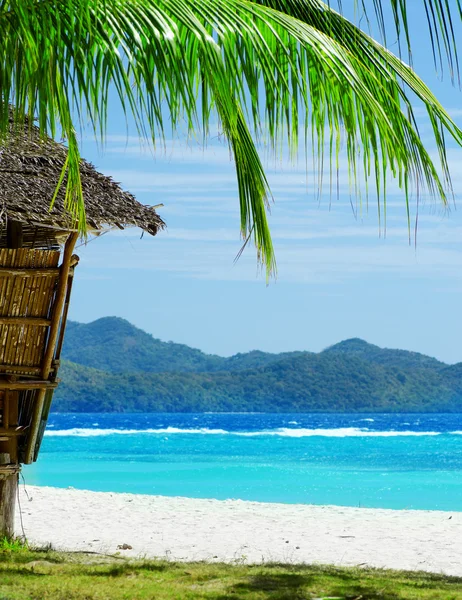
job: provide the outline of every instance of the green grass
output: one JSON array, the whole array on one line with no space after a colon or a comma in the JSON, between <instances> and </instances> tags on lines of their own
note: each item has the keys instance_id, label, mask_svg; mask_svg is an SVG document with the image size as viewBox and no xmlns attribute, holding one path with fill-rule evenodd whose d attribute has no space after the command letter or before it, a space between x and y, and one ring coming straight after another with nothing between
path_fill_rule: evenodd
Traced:
<instances>
[{"instance_id":1,"label":"green grass","mask_svg":"<svg viewBox=\"0 0 462 600\"><path fill-rule=\"evenodd\" d=\"M7 555L13 553L21 552L25 552L25 553L29 552L29 546L27 542L24 542L19 538L10 539L6 537L2 537L4 538L0 538L0 551L3 555Z\"/></svg>"},{"instance_id":2,"label":"green grass","mask_svg":"<svg viewBox=\"0 0 462 600\"><path fill-rule=\"evenodd\" d=\"M432 574L353 568L338 568L331 566L275 565L255 566L202 563L178 563L166 561L151 561L133 562L120 557L78 553L59 553L49 549L35 550L16 542L0 542L0 600L180 600L196 599L219 600L294 600L335 597L344 600L399 600L403 599L446 600L462 599L462 578L448 577Z\"/></svg>"}]
</instances>

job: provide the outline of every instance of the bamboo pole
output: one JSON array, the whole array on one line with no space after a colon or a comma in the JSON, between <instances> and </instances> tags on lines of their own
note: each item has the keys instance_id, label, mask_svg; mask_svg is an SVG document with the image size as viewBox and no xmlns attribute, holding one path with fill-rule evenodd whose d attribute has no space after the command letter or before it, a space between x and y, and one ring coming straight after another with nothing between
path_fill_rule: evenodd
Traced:
<instances>
[{"instance_id":1,"label":"bamboo pole","mask_svg":"<svg viewBox=\"0 0 462 600\"><path fill-rule=\"evenodd\" d=\"M3 415L2 424L4 429L7 430L9 429L10 419L10 401L11 395L9 391L10 390L6 390L4 395L3 408Z\"/></svg>"},{"instance_id":2,"label":"bamboo pole","mask_svg":"<svg viewBox=\"0 0 462 600\"><path fill-rule=\"evenodd\" d=\"M16 426L13 430L13 428L4 429L0 426L0 436L6 438L18 437L22 435L23 435L24 431L25 431L25 427L21 426Z\"/></svg>"},{"instance_id":3,"label":"bamboo pole","mask_svg":"<svg viewBox=\"0 0 462 600\"><path fill-rule=\"evenodd\" d=\"M22 376L41 375L41 367L34 367L25 365L21 366L5 364L0 364L0 373L9 372L13 373L17 373Z\"/></svg>"},{"instance_id":4,"label":"bamboo pole","mask_svg":"<svg viewBox=\"0 0 462 600\"><path fill-rule=\"evenodd\" d=\"M11 458L9 453L0 452L0 538L5 537L9 539L13 537L14 533L14 518L16 494L17 494L19 465L10 465Z\"/></svg>"},{"instance_id":5,"label":"bamboo pole","mask_svg":"<svg viewBox=\"0 0 462 600\"><path fill-rule=\"evenodd\" d=\"M59 362L61 354L67 320L70 301L74 276L74 270L79 261L79 257L76 255L71 256L71 267L69 271L69 277L65 301L58 341L56 348L55 357L55 364Z\"/></svg>"},{"instance_id":6,"label":"bamboo pole","mask_svg":"<svg viewBox=\"0 0 462 600\"><path fill-rule=\"evenodd\" d=\"M72 233L68 238L66 242L63 256L55 299L52 311L51 324L44 357L42 363L42 379L47 380L50 374L60 323L64 305L72 260L72 253L76 242L78 238L78 233ZM45 398L46 388L44 387L38 391L30 427L25 454L25 464L31 464L34 458L35 450L44 403Z\"/></svg>"},{"instance_id":7,"label":"bamboo pole","mask_svg":"<svg viewBox=\"0 0 462 600\"><path fill-rule=\"evenodd\" d=\"M58 383L45 380L36 380L16 381L0 380L0 390L21 390L36 389L40 390L53 389L57 387Z\"/></svg>"},{"instance_id":8,"label":"bamboo pole","mask_svg":"<svg viewBox=\"0 0 462 600\"><path fill-rule=\"evenodd\" d=\"M57 372L59 367L62 348L67 320L70 300L74 275L74 270L79 261L78 255L72 255L70 265L66 294L57 341L52 366L53 371L49 377L51 381L56 381ZM37 428L38 432L35 447L35 452L34 461L41 445L44 434L52 401L54 389L52 388L46 391L44 398L41 419Z\"/></svg>"},{"instance_id":9,"label":"bamboo pole","mask_svg":"<svg viewBox=\"0 0 462 600\"><path fill-rule=\"evenodd\" d=\"M57 291L52 313L51 324L45 354L42 365L42 375L43 379L47 379L50 371L57 340L58 333L65 300L72 260L72 255L75 244L78 238L78 233L72 233L69 237L65 245L62 266L61 264Z\"/></svg>"},{"instance_id":10,"label":"bamboo pole","mask_svg":"<svg viewBox=\"0 0 462 600\"><path fill-rule=\"evenodd\" d=\"M51 325L51 321L49 319L45 319L36 317L22 317L24 316L16 317L0 317L0 325L26 325L47 327Z\"/></svg>"},{"instance_id":11,"label":"bamboo pole","mask_svg":"<svg viewBox=\"0 0 462 600\"><path fill-rule=\"evenodd\" d=\"M8 267L0 267L0 277L7 277L14 276L26 278L31 277L54 277L58 276L60 272L60 268L26 268L18 267L20 268Z\"/></svg>"}]
</instances>

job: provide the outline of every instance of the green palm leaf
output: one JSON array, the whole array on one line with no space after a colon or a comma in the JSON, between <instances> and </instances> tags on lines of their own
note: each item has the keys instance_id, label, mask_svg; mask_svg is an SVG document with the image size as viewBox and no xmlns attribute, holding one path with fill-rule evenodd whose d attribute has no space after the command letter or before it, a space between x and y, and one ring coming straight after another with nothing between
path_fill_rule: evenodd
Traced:
<instances>
[{"instance_id":1,"label":"green palm leaf","mask_svg":"<svg viewBox=\"0 0 462 600\"><path fill-rule=\"evenodd\" d=\"M410 189L426 190L446 203L450 180L446 157L445 134L462 144L462 134L430 91L410 67L320 0L62 0L53 3L36 0L0 0L0 131L5 143L9 128L9 105L14 105L16 122L21 123L26 115L35 116L42 132L54 135L61 129L67 140L70 152L64 180L67 206L85 232L85 217L80 180L75 114L82 120L89 119L98 138L105 138L109 90L115 88L126 112L133 114L139 134L150 138L155 144L163 140L167 126L176 129L186 123L189 132L201 130L206 139L211 120L218 117L235 159L241 214L241 231L245 240L252 234L260 257L270 274L276 266L266 214L271 195L255 142L265 134L276 151L286 139L292 153L297 150L302 129L305 144L309 144L322 179L326 154L331 175L338 168L341 144L344 140L352 181L359 194L362 181L373 180L378 199L385 196L387 178L396 176L408 203ZM426 107L439 153L439 163L434 163L419 136L410 100L414 93ZM421 0L427 6L431 4L440 17L430 23L451 60L455 61L455 41L451 38L450 15L443 0ZM397 27L406 21L405 0L392 0ZM381 2L374 0L376 15L380 18Z\"/></svg>"}]
</instances>

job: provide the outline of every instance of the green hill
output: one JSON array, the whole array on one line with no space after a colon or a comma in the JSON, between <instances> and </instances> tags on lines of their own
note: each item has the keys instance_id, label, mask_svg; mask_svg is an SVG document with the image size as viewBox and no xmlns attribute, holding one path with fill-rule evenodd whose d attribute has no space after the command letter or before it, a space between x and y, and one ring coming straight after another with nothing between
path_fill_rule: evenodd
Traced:
<instances>
[{"instance_id":1,"label":"green hill","mask_svg":"<svg viewBox=\"0 0 462 600\"><path fill-rule=\"evenodd\" d=\"M450 366L422 354L400 350L383 349L359 339L346 340L319 353L295 352L276 354L255 351L226 358L207 354L188 346L159 340L119 318L109 317L88 324L69 323L64 349L64 361L60 374L62 381L55 395L53 410L75 412L107 412L160 411L171 412L234 411L297 412L323 411L362 412L462 412L462 364Z\"/></svg>"},{"instance_id":2,"label":"green hill","mask_svg":"<svg viewBox=\"0 0 462 600\"><path fill-rule=\"evenodd\" d=\"M156 373L167 372L207 372L243 370L268 365L286 356L304 354L299 352L280 354L273 354L257 351L232 356L228 358L207 354L183 344L162 341L134 326L124 319L115 317L106 317L89 324L81 324L70 321L67 328L63 352L65 357L72 362L114 373L131 372Z\"/></svg>"},{"instance_id":3,"label":"green hill","mask_svg":"<svg viewBox=\"0 0 462 600\"><path fill-rule=\"evenodd\" d=\"M357 357L370 362L390 366L394 365L400 368L430 368L439 369L448 366L434 358L415 352L391 349L384 349L372 344L358 338L353 338L341 342L330 347L323 351L324 354L340 354Z\"/></svg>"},{"instance_id":4,"label":"green hill","mask_svg":"<svg viewBox=\"0 0 462 600\"><path fill-rule=\"evenodd\" d=\"M126 372L203 371L214 370L216 364L223 360L220 356L209 355L185 345L169 342L164 342L137 328L124 319L113 317L106 317L89 324L80 324L72 321L68 323L63 350L63 355L69 360L84 365L115 373Z\"/></svg>"}]
</instances>

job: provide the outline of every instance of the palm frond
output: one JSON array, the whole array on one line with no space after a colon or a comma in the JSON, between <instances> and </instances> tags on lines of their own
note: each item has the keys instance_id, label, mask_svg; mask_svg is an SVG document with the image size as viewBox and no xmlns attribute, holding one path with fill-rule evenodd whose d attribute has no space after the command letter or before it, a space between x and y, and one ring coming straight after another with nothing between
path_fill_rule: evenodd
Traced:
<instances>
[{"instance_id":1,"label":"palm frond","mask_svg":"<svg viewBox=\"0 0 462 600\"><path fill-rule=\"evenodd\" d=\"M266 214L271 195L255 142L266 132L275 151L285 140L293 154L298 149L300 129L315 156L318 171L322 174L325 154L331 173L337 169L343 138L354 186L373 178L378 197L384 197L388 176L396 176L408 203L409 189L426 187L430 193L446 202L450 180L445 151L445 134L462 144L462 134L430 91L410 67L320 0L61 0L57 3L37 0L0 0L0 136L8 133L9 107L13 103L18 123L25 115L36 116L41 131L55 135L59 128L68 140L69 158L65 180L68 206L85 232L85 218L79 175L79 151L76 138L77 118L90 120L97 138L104 139L110 90L115 89L126 112L133 115L139 134L157 143L165 137L167 128L179 129L185 122L190 132L200 130L206 138L211 121L218 117L235 159L241 211L241 232L245 241L252 233L260 257L270 274L276 266ZM419 135L409 99L415 93L426 108L440 155L439 165L433 162Z\"/></svg>"},{"instance_id":2,"label":"palm frond","mask_svg":"<svg viewBox=\"0 0 462 600\"><path fill-rule=\"evenodd\" d=\"M411 18L409 14L409 9L412 2L413 10L420 9L426 17L435 66L442 73L444 69L444 62L448 63L451 78L460 80L458 52L458 41L454 26L462 17L462 0L373 0L369 3L364 0L353 0L354 4L361 9L361 15L368 19L375 20L385 43L387 39L387 28L385 23L384 8L390 6L393 20L392 25L399 44L404 42L409 58L412 63L412 50L413 44L410 31ZM337 5L342 6L342 0L337 0Z\"/></svg>"}]
</instances>

